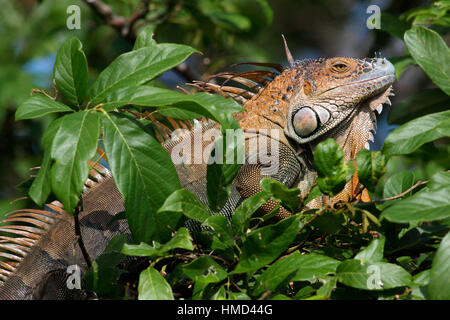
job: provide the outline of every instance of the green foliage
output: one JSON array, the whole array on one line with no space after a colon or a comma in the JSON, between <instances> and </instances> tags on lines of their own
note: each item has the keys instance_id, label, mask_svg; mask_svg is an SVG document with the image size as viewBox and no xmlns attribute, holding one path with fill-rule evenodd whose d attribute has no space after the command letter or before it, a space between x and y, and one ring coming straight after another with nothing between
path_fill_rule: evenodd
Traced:
<instances>
[{"instance_id":1,"label":"green foliage","mask_svg":"<svg viewBox=\"0 0 450 320\"><path fill-rule=\"evenodd\" d=\"M66 105L56 101L44 95L40 94L36 94L25 101L19 106L15 114L15 118L18 122L18 120L31 119L47 115L51 113L61 112L70 112L73 110Z\"/></svg>"},{"instance_id":2,"label":"green foliage","mask_svg":"<svg viewBox=\"0 0 450 320\"><path fill-rule=\"evenodd\" d=\"M62 203L67 211L72 213L77 204L85 182L88 177L89 169L88 160L95 156L99 131L99 114L92 112L83 110L78 112L69 114L62 117L59 127L53 139L51 153L51 157L54 161L51 170L51 177L52 189L55 194Z\"/></svg>"},{"instance_id":3,"label":"green foliage","mask_svg":"<svg viewBox=\"0 0 450 320\"><path fill-rule=\"evenodd\" d=\"M446 233L448 234L443 238L434 258L433 259L433 264L430 273L429 291L430 298L434 299L449 300L450 298L450 291L448 290L450 286L450 280L448 276L448 271L450 267L450 233Z\"/></svg>"},{"instance_id":4,"label":"green foliage","mask_svg":"<svg viewBox=\"0 0 450 320\"><path fill-rule=\"evenodd\" d=\"M171 69L175 66L182 62L193 53L198 51L190 47L182 45L172 44L154 44L150 43L150 45L121 55L116 59L105 69L100 74L90 88L89 92L91 97L90 104L97 104L101 102L109 102L111 98L110 95L115 93L116 90L126 87L141 85L147 83L166 71Z\"/></svg>"},{"instance_id":5,"label":"green foliage","mask_svg":"<svg viewBox=\"0 0 450 320\"><path fill-rule=\"evenodd\" d=\"M57 54L54 69L54 76L55 82L68 104L68 105L80 108L87 94L88 84L88 68L86 58L84 53L82 50L82 43L76 38L71 38L62 45Z\"/></svg>"},{"instance_id":6,"label":"green foliage","mask_svg":"<svg viewBox=\"0 0 450 320\"><path fill-rule=\"evenodd\" d=\"M440 138L450 136L450 111L442 111L444 112L435 113L420 117L405 124L394 130L386 139L383 148L383 152L388 155L395 155L408 154L416 150L424 144Z\"/></svg>"},{"instance_id":7,"label":"green foliage","mask_svg":"<svg viewBox=\"0 0 450 320\"><path fill-rule=\"evenodd\" d=\"M172 300L174 299L171 287L164 278L159 272L159 271L152 267L149 267L141 272L139 279L139 293L138 300Z\"/></svg>"},{"instance_id":8,"label":"green foliage","mask_svg":"<svg viewBox=\"0 0 450 320\"><path fill-rule=\"evenodd\" d=\"M140 125L131 119L115 112L103 114L102 121L104 129L104 143L105 149L117 187L124 197L124 202L130 227L135 238L139 241L148 241L155 236L158 240L162 238L165 230L158 228L156 211L173 191L181 187L174 167L169 156L157 140L144 131Z\"/></svg>"},{"instance_id":9,"label":"green foliage","mask_svg":"<svg viewBox=\"0 0 450 320\"><path fill-rule=\"evenodd\" d=\"M437 190L432 190L426 188L408 198L396 203L384 210L382 216L393 222L403 222L428 221L441 220L450 217L450 185L448 184Z\"/></svg>"},{"instance_id":10,"label":"green foliage","mask_svg":"<svg viewBox=\"0 0 450 320\"><path fill-rule=\"evenodd\" d=\"M333 196L341 191L349 177L349 172L351 169L344 161L344 152L340 146L332 139L328 139L318 145L314 153L314 165L318 173L318 180L317 182L320 189L323 193Z\"/></svg>"},{"instance_id":11,"label":"green foliage","mask_svg":"<svg viewBox=\"0 0 450 320\"><path fill-rule=\"evenodd\" d=\"M280 199L285 206L292 212L296 212L299 207L300 198L299 200L300 189L295 188L289 189L282 183L278 181L266 178L263 178L260 183L262 190L272 195L275 199Z\"/></svg>"},{"instance_id":12,"label":"green foliage","mask_svg":"<svg viewBox=\"0 0 450 320\"><path fill-rule=\"evenodd\" d=\"M224 216L211 214L223 205L231 192L231 182L241 166L234 164L212 164L207 167L207 190L208 206L193 193L181 187L177 173L169 155L158 140L158 129L156 121L133 116L147 111L155 116L186 120L202 116L220 123L222 130L240 128L232 114L243 110L236 102L206 93L182 94L156 85L155 78L182 63L198 50L183 44L156 42L152 32L159 26L158 17L140 32L132 51L121 54L89 84L90 76L81 42L76 38L70 38L59 48L53 73L60 98L54 99L42 92L35 93L21 104L16 113L16 120L31 119L52 114L54 118L43 135L42 144L45 150L42 164L28 191L30 198L40 206L53 197L62 202L67 211L74 212L89 172L88 160L96 161L99 136L116 184L124 199L125 215L132 233L132 240L122 236L113 239L103 254L96 259L84 279L86 286L104 298L127 298L131 295L123 278L128 272L118 267L127 256L140 257L147 263L135 281L137 299L243 299L337 299L358 296L369 299L449 299L450 181L448 170L450 114L446 109L448 101L448 48L437 31L430 30L435 25L448 26L447 1L435 6L406 13L398 18L383 14L383 30L405 41L409 53L396 61L397 77L413 63L418 64L438 87L409 97L391 118L402 125L388 136L381 152L361 151L353 161L345 162L344 151L333 139L324 140L314 149L314 164L318 177L309 194L301 200L299 188L290 189L280 182L265 177L260 183L261 191L239 204L230 221ZM196 42L200 49L206 40L219 36L221 44L239 34L249 34L272 20L272 13L265 0L229 1L204 1L189 1L170 27L184 31L195 27L191 24L183 24L186 20L198 22L203 26ZM345 202L314 209L306 207L312 199L337 195L352 177L356 169L361 183L369 190L372 202L366 203ZM229 155L240 147L224 135L215 141L215 148ZM293 213L281 222L271 220L281 206ZM273 211L261 217L259 209L271 199L277 205ZM190 233L184 225L194 223L201 231ZM114 9L127 12L128 5L124 4ZM418 26L426 21L431 27ZM412 108L419 113L411 115ZM444 155L444 161L435 154Z\"/></svg>"},{"instance_id":13,"label":"green foliage","mask_svg":"<svg viewBox=\"0 0 450 320\"><path fill-rule=\"evenodd\" d=\"M436 85L440 87L447 95L450 95L450 50L439 34L427 28L419 26L416 26L405 32L404 40L407 47L414 60L420 66Z\"/></svg>"}]
</instances>

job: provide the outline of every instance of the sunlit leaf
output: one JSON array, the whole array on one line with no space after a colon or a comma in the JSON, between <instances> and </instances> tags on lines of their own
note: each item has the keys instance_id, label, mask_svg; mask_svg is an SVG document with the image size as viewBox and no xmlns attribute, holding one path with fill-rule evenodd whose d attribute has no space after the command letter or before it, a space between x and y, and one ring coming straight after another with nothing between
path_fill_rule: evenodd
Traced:
<instances>
[{"instance_id":1,"label":"sunlit leaf","mask_svg":"<svg viewBox=\"0 0 450 320\"><path fill-rule=\"evenodd\" d=\"M404 41L411 55L414 59L437 86L441 88L447 95L450 95L450 49L440 35L434 31L421 26L415 26L406 32L405 31Z\"/></svg>"},{"instance_id":2,"label":"sunlit leaf","mask_svg":"<svg viewBox=\"0 0 450 320\"><path fill-rule=\"evenodd\" d=\"M141 300L174 300L172 289L162 275L153 267L149 267L141 272L139 279L138 292L139 292L138 299Z\"/></svg>"},{"instance_id":3,"label":"sunlit leaf","mask_svg":"<svg viewBox=\"0 0 450 320\"><path fill-rule=\"evenodd\" d=\"M82 50L82 43L76 38L71 38L65 42L58 51L55 62L54 71L54 76L57 87L70 105L80 107L87 96L88 86L88 72L87 61L84 53Z\"/></svg>"},{"instance_id":4,"label":"sunlit leaf","mask_svg":"<svg viewBox=\"0 0 450 320\"><path fill-rule=\"evenodd\" d=\"M40 94L35 94L20 105L17 110L15 114L15 120L31 119L44 116L52 113L61 112L69 112L74 111L66 105L49 98L44 95Z\"/></svg>"},{"instance_id":5,"label":"sunlit leaf","mask_svg":"<svg viewBox=\"0 0 450 320\"><path fill-rule=\"evenodd\" d=\"M88 177L89 169L88 161L95 156L99 131L99 118L98 113L90 111L82 111L66 115L61 118L61 122L53 140L51 151L51 157L55 162L52 167L51 172L51 179L52 189L59 201L63 203L65 210L71 213L78 203L84 184Z\"/></svg>"},{"instance_id":6,"label":"sunlit leaf","mask_svg":"<svg viewBox=\"0 0 450 320\"><path fill-rule=\"evenodd\" d=\"M104 128L104 144L106 153L116 185L123 196L126 210L126 215L135 241L151 242L155 236L155 240L166 238L168 230L162 230L158 224L156 212L171 193L181 187L175 168L169 155L157 140L147 133L133 120L115 113L108 113L103 116L102 121Z\"/></svg>"}]
</instances>

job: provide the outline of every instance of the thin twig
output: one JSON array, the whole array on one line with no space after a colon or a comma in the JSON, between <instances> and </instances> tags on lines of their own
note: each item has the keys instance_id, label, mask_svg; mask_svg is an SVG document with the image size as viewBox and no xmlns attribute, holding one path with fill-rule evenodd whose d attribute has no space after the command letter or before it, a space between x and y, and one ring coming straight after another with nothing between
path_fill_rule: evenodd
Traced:
<instances>
[{"instance_id":1,"label":"thin twig","mask_svg":"<svg viewBox=\"0 0 450 320\"><path fill-rule=\"evenodd\" d=\"M379 200L380 201L387 201L396 199L400 198L404 196L415 189L416 188L429 182L427 181L419 181L411 187L407 189L407 190L403 192L398 195L392 197L386 198Z\"/></svg>"},{"instance_id":2,"label":"thin twig","mask_svg":"<svg viewBox=\"0 0 450 320\"><path fill-rule=\"evenodd\" d=\"M404 196L418 187L427 183L428 183L427 179L426 181L419 181L411 187L399 194L391 197L381 199L368 202L363 202L364 205L374 204L378 204L386 202L386 201L398 199L404 197Z\"/></svg>"},{"instance_id":3,"label":"thin twig","mask_svg":"<svg viewBox=\"0 0 450 320\"><path fill-rule=\"evenodd\" d=\"M92 261L87 251L82 238L81 232L78 215L79 215L79 208L78 205L75 209L74 219L75 231L76 239L88 267L89 269L92 265Z\"/></svg>"}]
</instances>

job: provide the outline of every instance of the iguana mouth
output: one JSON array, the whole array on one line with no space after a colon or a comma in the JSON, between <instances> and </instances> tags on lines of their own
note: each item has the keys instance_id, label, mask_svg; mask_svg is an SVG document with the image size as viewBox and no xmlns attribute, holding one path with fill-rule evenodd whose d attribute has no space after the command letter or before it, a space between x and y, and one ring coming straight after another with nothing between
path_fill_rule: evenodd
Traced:
<instances>
[{"instance_id":1,"label":"iguana mouth","mask_svg":"<svg viewBox=\"0 0 450 320\"><path fill-rule=\"evenodd\" d=\"M376 113L381 114L384 104L391 106L392 104L388 96L394 96L392 84L389 87L380 93L374 96L369 98L361 103L361 105L367 105L370 109L372 122L371 127L369 130L369 137L365 143L364 148L369 150L369 141L374 142L374 136L376 132L377 128L377 122Z\"/></svg>"}]
</instances>

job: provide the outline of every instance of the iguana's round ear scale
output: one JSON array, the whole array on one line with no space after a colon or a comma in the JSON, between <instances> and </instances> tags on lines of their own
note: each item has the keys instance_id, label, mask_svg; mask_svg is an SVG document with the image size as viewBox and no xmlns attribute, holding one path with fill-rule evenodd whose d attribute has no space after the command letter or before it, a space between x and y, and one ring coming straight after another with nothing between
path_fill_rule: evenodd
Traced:
<instances>
[{"instance_id":1,"label":"iguana's round ear scale","mask_svg":"<svg viewBox=\"0 0 450 320\"><path fill-rule=\"evenodd\" d=\"M309 107L303 107L296 112L292 120L292 124L296 134L303 138L307 137L313 133L318 127L318 121L316 113Z\"/></svg>"}]
</instances>

